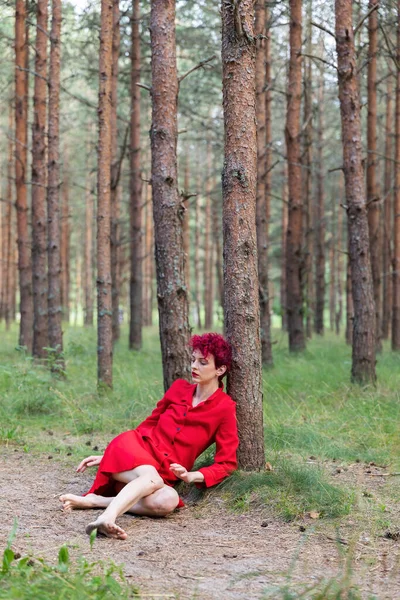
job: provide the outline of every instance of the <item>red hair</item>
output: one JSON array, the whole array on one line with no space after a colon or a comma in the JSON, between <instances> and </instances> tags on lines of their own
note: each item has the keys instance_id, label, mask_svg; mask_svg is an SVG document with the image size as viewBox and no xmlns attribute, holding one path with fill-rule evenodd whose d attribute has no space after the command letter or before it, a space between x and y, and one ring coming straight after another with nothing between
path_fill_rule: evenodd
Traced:
<instances>
[{"instance_id":1,"label":"red hair","mask_svg":"<svg viewBox=\"0 0 400 600\"><path fill-rule=\"evenodd\" d=\"M199 350L205 358L210 354L214 356L215 366L218 368L222 366L226 366L226 373L230 370L232 362L232 351L231 346L227 340L221 335L217 333L205 333L204 335L193 335L190 341L190 345L193 350Z\"/></svg>"}]
</instances>

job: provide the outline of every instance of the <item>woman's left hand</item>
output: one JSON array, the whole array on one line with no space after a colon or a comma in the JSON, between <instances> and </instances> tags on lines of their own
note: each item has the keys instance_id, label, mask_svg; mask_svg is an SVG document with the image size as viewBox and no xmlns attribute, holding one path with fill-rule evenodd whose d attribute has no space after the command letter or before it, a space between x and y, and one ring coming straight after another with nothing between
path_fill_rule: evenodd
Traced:
<instances>
[{"instance_id":1,"label":"woman's left hand","mask_svg":"<svg viewBox=\"0 0 400 600\"><path fill-rule=\"evenodd\" d=\"M188 472L186 468L179 464L175 463L174 463L170 465L171 472L172 471L173 472L175 476L187 483L191 483L193 474L192 472Z\"/></svg>"}]
</instances>

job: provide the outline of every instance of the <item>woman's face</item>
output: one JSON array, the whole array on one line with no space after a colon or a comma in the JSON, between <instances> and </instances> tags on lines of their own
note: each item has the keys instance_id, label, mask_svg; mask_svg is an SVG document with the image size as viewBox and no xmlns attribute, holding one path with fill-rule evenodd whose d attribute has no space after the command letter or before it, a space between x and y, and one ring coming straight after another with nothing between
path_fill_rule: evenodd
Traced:
<instances>
[{"instance_id":1,"label":"woman's face","mask_svg":"<svg viewBox=\"0 0 400 600\"><path fill-rule=\"evenodd\" d=\"M215 381L218 384L218 377L222 375L225 371L225 366L216 368L213 354L209 354L205 357L200 350L196 349L192 352L191 369L192 378L193 382L202 385Z\"/></svg>"}]
</instances>

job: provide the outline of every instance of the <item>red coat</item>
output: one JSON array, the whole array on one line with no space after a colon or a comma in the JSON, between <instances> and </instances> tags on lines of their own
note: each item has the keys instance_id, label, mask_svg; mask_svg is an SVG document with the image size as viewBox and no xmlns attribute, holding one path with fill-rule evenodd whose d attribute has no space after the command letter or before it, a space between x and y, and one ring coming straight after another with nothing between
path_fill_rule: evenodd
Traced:
<instances>
[{"instance_id":1,"label":"red coat","mask_svg":"<svg viewBox=\"0 0 400 600\"><path fill-rule=\"evenodd\" d=\"M169 468L170 463L179 463L190 472L197 457L213 443L216 442L216 451L213 465L199 469L204 474L204 485L208 487L218 484L237 468L236 452L238 443L235 402L220 388L205 401L193 408L192 401L196 385L183 380L177 380L167 391L150 416L134 430L128 431L114 438L107 447L93 484L88 493L94 493L106 496L114 496L121 488L121 484L112 479L111 474L132 469L140 465L148 464L154 466L167 484L172 485L178 480Z\"/></svg>"}]
</instances>

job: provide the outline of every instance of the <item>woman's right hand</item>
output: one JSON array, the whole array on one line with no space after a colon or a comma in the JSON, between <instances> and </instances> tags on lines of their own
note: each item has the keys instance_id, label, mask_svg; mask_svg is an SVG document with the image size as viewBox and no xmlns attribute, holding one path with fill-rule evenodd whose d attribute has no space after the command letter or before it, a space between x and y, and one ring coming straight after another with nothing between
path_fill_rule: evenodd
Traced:
<instances>
[{"instance_id":1,"label":"woman's right hand","mask_svg":"<svg viewBox=\"0 0 400 600\"><path fill-rule=\"evenodd\" d=\"M99 465L103 457L103 455L99 455L95 456L90 456L81 461L76 470L76 472L81 473L85 471L87 467L90 467Z\"/></svg>"}]
</instances>

